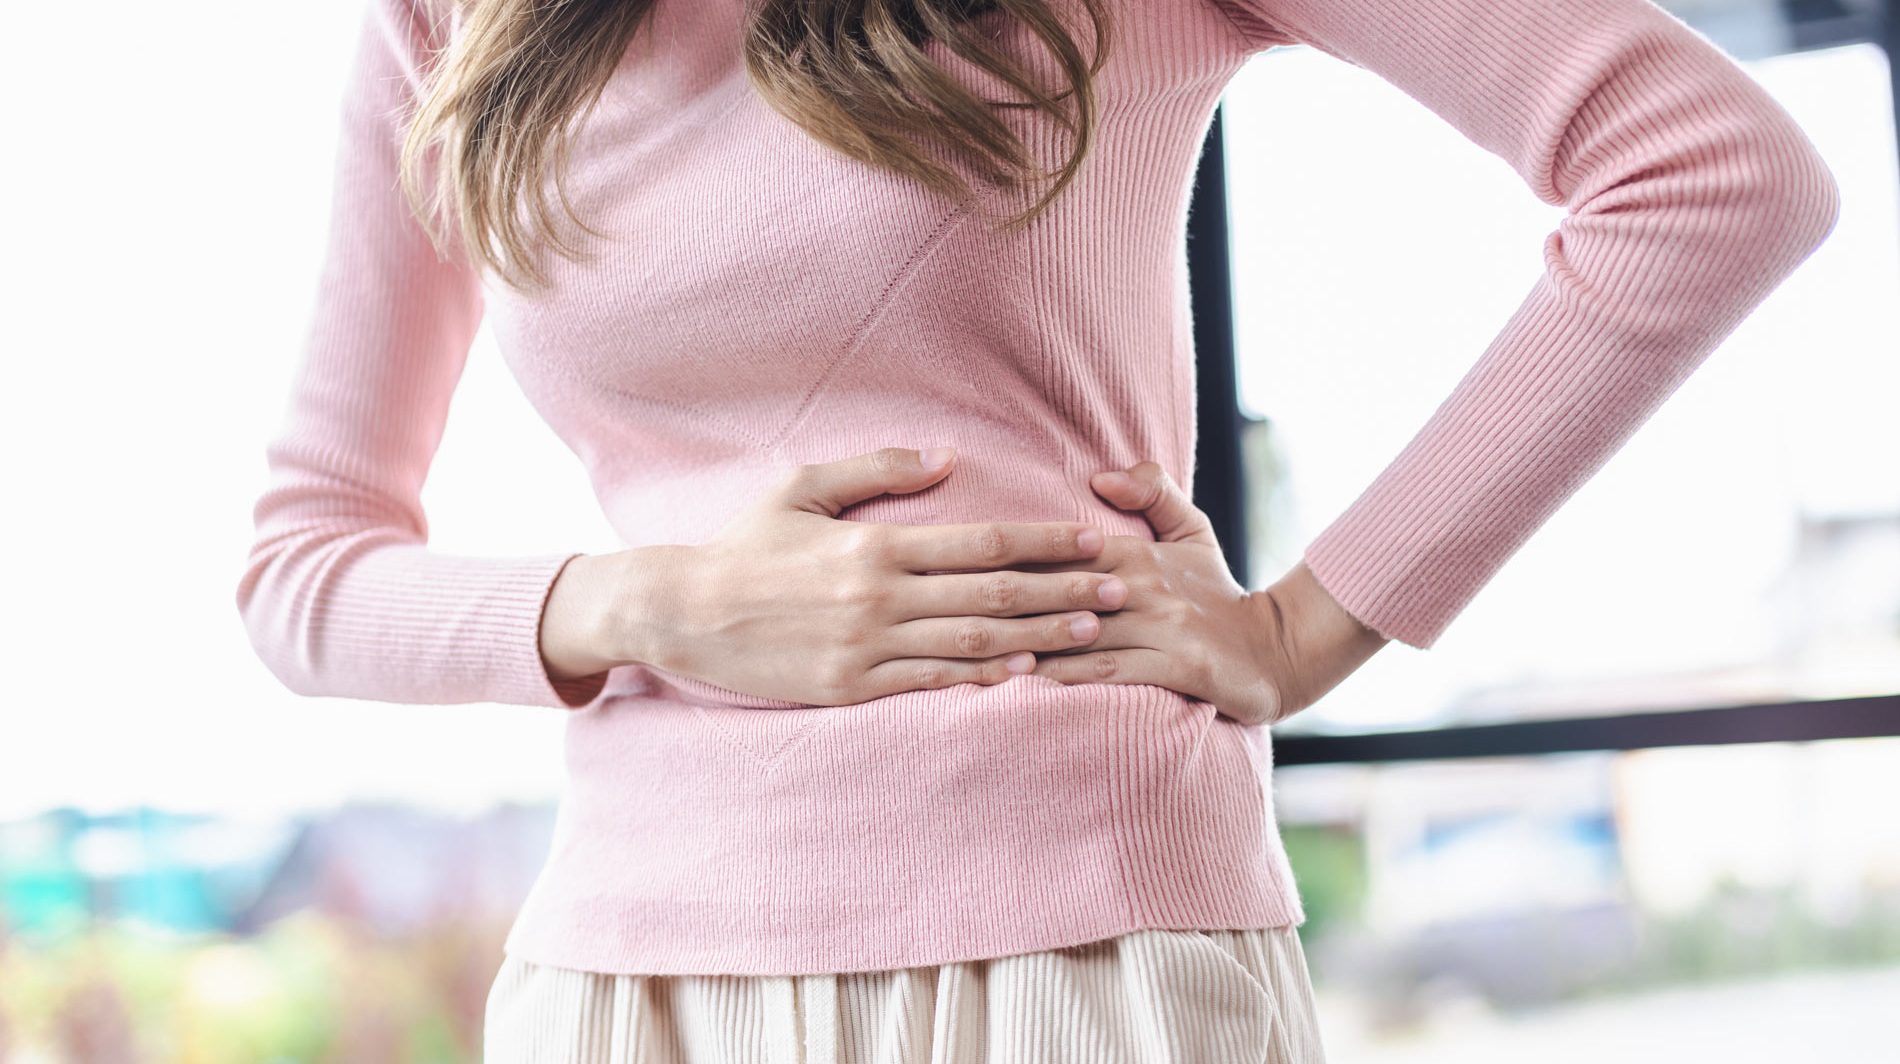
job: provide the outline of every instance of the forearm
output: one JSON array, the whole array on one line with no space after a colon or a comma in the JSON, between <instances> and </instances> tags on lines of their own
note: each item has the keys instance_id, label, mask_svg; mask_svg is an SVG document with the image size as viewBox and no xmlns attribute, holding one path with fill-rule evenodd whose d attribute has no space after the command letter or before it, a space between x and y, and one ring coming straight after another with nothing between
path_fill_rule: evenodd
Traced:
<instances>
[{"instance_id":1,"label":"forearm","mask_svg":"<svg viewBox=\"0 0 1900 1064\"><path fill-rule=\"evenodd\" d=\"M303 511L271 502L285 494L267 495L257 539L236 589L236 604L257 656L288 688L300 694L418 704L500 703L573 706L584 692L565 685L551 686L538 650L536 631L554 574L572 555L550 554L519 557L470 557L437 553L410 539L375 543L376 530L349 532L323 528L288 531Z\"/></svg>"},{"instance_id":2,"label":"forearm","mask_svg":"<svg viewBox=\"0 0 1900 1064\"><path fill-rule=\"evenodd\" d=\"M1733 61L1677 17L1645 0L1216 0L1255 48L1301 42L1377 75L1452 124L1471 141L1507 162L1539 199L1566 212L1538 247L1545 269L1467 373L1390 464L1308 544L1303 557L1342 604L1392 638L1427 649L1522 545L1662 404L1755 306L1823 241L1838 219L1840 192L1828 166L1792 117Z\"/></svg>"}]
</instances>

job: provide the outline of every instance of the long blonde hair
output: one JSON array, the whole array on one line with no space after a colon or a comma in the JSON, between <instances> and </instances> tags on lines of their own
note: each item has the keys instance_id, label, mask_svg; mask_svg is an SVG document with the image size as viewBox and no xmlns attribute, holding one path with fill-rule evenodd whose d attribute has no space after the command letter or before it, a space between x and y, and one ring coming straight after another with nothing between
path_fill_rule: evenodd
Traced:
<instances>
[{"instance_id":1,"label":"long blonde hair","mask_svg":"<svg viewBox=\"0 0 1900 1064\"><path fill-rule=\"evenodd\" d=\"M1092 57L1084 58L1050 0L751 0L743 39L748 78L768 104L816 138L855 158L912 176L937 193L968 195L968 181L925 151L925 143L941 145L999 190L1020 191L1054 178L1030 207L1005 221L1010 228L1028 224L1072 180L1091 144L1098 119L1092 79L1107 59L1112 27L1101 0L1078 0L1092 25ZM401 149L401 188L439 249L447 243L441 219L451 217L466 253L516 287L545 286L548 277L533 257L538 243L572 259L579 250L558 232L543 182L552 171L563 212L589 234L600 235L575 214L563 183L569 122L594 104L655 0L447 0L458 5L464 29L430 67ZM1047 49L1068 84L1054 94L1033 83L1025 65L995 46L975 20L992 13L1016 19ZM1071 138L1070 155L1053 173L1038 167L1020 137L991 110L997 107L1034 108L1051 115ZM923 50L930 39L1028 97L1026 101L987 101L959 83ZM439 154L430 181L424 159ZM525 196L530 220L520 217Z\"/></svg>"}]
</instances>

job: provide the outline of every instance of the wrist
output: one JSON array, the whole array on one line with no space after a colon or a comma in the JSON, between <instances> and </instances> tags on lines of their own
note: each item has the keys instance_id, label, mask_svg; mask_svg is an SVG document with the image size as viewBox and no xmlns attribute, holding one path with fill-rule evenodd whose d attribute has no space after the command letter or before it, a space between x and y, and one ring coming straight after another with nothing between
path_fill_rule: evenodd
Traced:
<instances>
[{"instance_id":1,"label":"wrist","mask_svg":"<svg viewBox=\"0 0 1900 1064\"><path fill-rule=\"evenodd\" d=\"M1348 611L1327 591L1304 561L1299 561L1267 590L1274 596L1296 635L1315 644L1348 652L1375 651L1390 641L1366 625Z\"/></svg>"},{"instance_id":2,"label":"wrist","mask_svg":"<svg viewBox=\"0 0 1900 1064\"><path fill-rule=\"evenodd\" d=\"M1288 685L1294 711L1312 704L1351 674L1390 641L1347 611L1319 582L1303 560L1261 593L1271 599L1279 617L1280 640L1285 649L1284 668L1289 672Z\"/></svg>"},{"instance_id":3,"label":"wrist","mask_svg":"<svg viewBox=\"0 0 1900 1064\"><path fill-rule=\"evenodd\" d=\"M682 641L688 638L688 594L696 586L695 563L704 550L690 545L662 544L627 549L605 557L611 568L605 582L612 592L604 604L605 615L600 619L604 641L617 665L640 664L671 671L681 661Z\"/></svg>"},{"instance_id":4,"label":"wrist","mask_svg":"<svg viewBox=\"0 0 1900 1064\"><path fill-rule=\"evenodd\" d=\"M557 679L577 679L628 664L654 664L669 659L668 599L679 562L672 554L685 548L668 545L631 548L606 554L576 556L563 569L551 589L543 621L541 650L551 676Z\"/></svg>"},{"instance_id":5,"label":"wrist","mask_svg":"<svg viewBox=\"0 0 1900 1064\"><path fill-rule=\"evenodd\" d=\"M539 649L549 677L557 682L574 681L604 672L615 664L607 654L606 622L611 613L606 604L611 575L605 572L612 556L579 554L570 559L557 574L547 596L539 628Z\"/></svg>"}]
</instances>

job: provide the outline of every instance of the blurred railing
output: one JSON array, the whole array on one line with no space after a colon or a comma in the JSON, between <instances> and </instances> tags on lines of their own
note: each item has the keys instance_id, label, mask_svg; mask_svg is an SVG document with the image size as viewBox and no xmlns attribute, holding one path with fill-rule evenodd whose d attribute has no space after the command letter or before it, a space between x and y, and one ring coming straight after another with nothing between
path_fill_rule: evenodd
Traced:
<instances>
[{"instance_id":1,"label":"blurred railing","mask_svg":"<svg viewBox=\"0 0 1900 1064\"><path fill-rule=\"evenodd\" d=\"M1458 726L1380 733L1275 736L1274 761L1278 766L1430 760L1644 749L1648 748L1900 736L1900 694L1876 696L1753 704L1712 708Z\"/></svg>"}]
</instances>

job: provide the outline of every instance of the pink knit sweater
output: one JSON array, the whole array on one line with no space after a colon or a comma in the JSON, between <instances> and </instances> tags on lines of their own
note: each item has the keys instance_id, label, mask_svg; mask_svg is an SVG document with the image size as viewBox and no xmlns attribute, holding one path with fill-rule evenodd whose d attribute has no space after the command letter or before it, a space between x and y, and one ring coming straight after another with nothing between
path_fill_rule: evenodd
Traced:
<instances>
[{"instance_id":1,"label":"pink knit sweater","mask_svg":"<svg viewBox=\"0 0 1900 1064\"><path fill-rule=\"evenodd\" d=\"M1183 234L1191 176L1217 97L1252 54L1301 42L1377 73L1511 165L1540 199L1568 210L1541 248L1547 269L1415 439L1306 550L1306 562L1346 609L1388 637L1426 648L1508 558L1834 226L1839 198L1832 176L1792 118L1723 53L1646 0L1110 0L1118 33L1099 82L1102 126L1080 177L1026 233L1002 235L977 210L824 148L764 103L745 78L739 0L662 0L578 133L566 188L583 217L608 233L583 264L552 257L552 291L526 297L433 252L393 185L400 118L448 25L418 16L412 0L370 0L344 117L327 269L237 598L258 655L294 691L411 703L504 702L564 710L569 777L551 855L506 944L513 956L604 973L811 973L921 965L1066 946L1146 927L1263 928L1303 919L1272 814L1269 735L1158 685L1064 684L1031 676L823 708L757 698L639 665L581 682L551 683L538 653L537 625L549 585L571 553L469 558L430 550L418 496L473 334L484 314L525 393L586 466L606 513L628 545L701 542L792 466L892 446L956 445L959 465L938 487L854 506L845 519L896 523L1085 520L1116 534L1153 534L1091 493L1088 475L1152 458L1190 489L1196 422ZM1049 162L1069 146L1046 122L1010 117ZM991 89L996 84L932 44L948 68Z\"/></svg>"}]
</instances>

